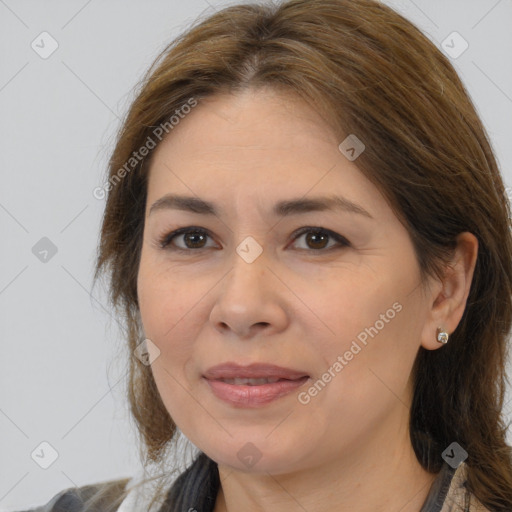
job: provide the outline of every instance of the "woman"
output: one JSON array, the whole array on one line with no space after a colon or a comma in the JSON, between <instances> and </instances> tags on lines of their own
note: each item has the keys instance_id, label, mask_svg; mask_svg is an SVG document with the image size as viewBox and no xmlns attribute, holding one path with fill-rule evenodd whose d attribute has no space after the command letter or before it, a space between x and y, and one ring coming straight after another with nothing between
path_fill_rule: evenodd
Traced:
<instances>
[{"instance_id":1,"label":"woman","mask_svg":"<svg viewBox=\"0 0 512 512\"><path fill-rule=\"evenodd\" d=\"M150 69L122 127L111 161L96 275L108 273L112 303L125 315L130 352L130 405L143 441L146 464L166 464L180 431L199 449L194 462L171 484L164 477L143 503L134 504L139 486L119 480L62 492L41 510L279 511L324 510L428 512L512 510L512 458L503 417L507 342L511 319L512 248L509 205L491 146L466 90L448 60L416 27L386 6L372 0L292 0L276 6L239 5L218 12L169 45Z\"/></svg>"}]
</instances>

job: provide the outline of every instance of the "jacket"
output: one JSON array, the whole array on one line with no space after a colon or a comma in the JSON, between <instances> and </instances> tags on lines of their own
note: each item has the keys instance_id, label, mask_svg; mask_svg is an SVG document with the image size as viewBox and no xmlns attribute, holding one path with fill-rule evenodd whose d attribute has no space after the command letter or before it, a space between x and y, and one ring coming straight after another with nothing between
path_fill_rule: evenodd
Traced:
<instances>
[{"instance_id":1,"label":"jacket","mask_svg":"<svg viewBox=\"0 0 512 512\"><path fill-rule=\"evenodd\" d=\"M213 512L220 482L217 464L201 451L191 466L182 473L171 486L164 501L157 512ZM445 462L434 481L420 512L490 512L465 488L467 464L461 463L455 470ZM106 498L95 505L95 512L107 511L107 505L120 496L125 489L129 491L129 477L64 490L52 498L46 505L22 512L82 512L87 501L93 498L98 491L107 490ZM132 498L129 492L116 511L120 512L147 512L139 506L130 505Z\"/></svg>"}]
</instances>

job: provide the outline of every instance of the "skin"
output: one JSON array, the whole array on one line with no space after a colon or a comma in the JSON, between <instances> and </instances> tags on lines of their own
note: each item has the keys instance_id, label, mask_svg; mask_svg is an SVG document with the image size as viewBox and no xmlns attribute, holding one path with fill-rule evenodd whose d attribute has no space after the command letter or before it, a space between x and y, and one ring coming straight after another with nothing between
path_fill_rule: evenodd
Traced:
<instances>
[{"instance_id":1,"label":"skin","mask_svg":"<svg viewBox=\"0 0 512 512\"><path fill-rule=\"evenodd\" d=\"M421 287L419 269L410 237L376 187L338 150L339 141L314 109L299 99L269 89L250 90L234 95L221 95L202 100L156 149L149 176L144 236L138 279L139 304L145 335L161 350L151 367L161 397L174 422L193 443L219 464L221 485L214 511L293 511L418 512L435 477L422 469L413 451L407 430L412 396L409 376L419 347L438 351L437 326L452 334L463 314L476 261L477 241L471 233L460 234L458 247L443 280L431 279ZM372 326L396 303L402 306L350 361L306 404L300 403L297 391L256 409L235 407L216 398L201 377L206 368L231 360L243 365L263 361L308 372L312 379L299 390L308 390L349 348L359 333ZM373 218L347 211L316 211L275 218L270 210L278 200L339 194L364 208ZM215 203L221 210L217 216L165 208L148 213L152 203L169 193L196 196ZM211 234L204 240L177 236L168 248L161 248L157 240L173 230L187 226L202 227ZM348 239L348 247L331 238L309 241L307 233L294 239L294 231L305 226L328 229ZM248 235L254 238L264 251L254 262L248 264L235 250ZM262 457L250 468L236 455L250 441Z\"/></svg>"}]
</instances>

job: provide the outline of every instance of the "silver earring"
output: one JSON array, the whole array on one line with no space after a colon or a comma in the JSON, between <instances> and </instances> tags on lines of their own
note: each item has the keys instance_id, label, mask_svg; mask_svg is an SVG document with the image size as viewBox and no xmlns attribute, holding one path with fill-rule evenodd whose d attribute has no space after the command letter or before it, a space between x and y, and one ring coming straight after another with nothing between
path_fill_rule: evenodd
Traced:
<instances>
[{"instance_id":1,"label":"silver earring","mask_svg":"<svg viewBox=\"0 0 512 512\"><path fill-rule=\"evenodd\" d=\"M437 335L437 341L440 343L446 344L448 342L449 334L445 331L440 328L437 329L440 331Z\"/></svg>"}]
</instances>

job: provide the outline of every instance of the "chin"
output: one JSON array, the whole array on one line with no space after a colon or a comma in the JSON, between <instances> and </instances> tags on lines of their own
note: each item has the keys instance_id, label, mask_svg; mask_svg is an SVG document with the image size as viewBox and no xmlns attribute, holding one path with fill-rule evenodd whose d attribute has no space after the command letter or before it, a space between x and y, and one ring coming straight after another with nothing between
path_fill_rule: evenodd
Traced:
<instances>
[{"instance_id":1,"label":"chin","mask_svg":"<svg viewBox=\"0 0 512 512\"><path fill-rule=\"evenodd\" d=\"M304 444L299 440L289 446L277 439L272 442L267 438L268 432L258 436L245 436L243 441L231 439L227 442L221 442L210 447L205 447L202 451L219 464L226 466L238 471L249 473L262 473L279 474L286 473L300 469L301 464L307 456L304 452ZM302 449L300 453L297 449L298 445Z\"/></svg>"}]
</instances>

